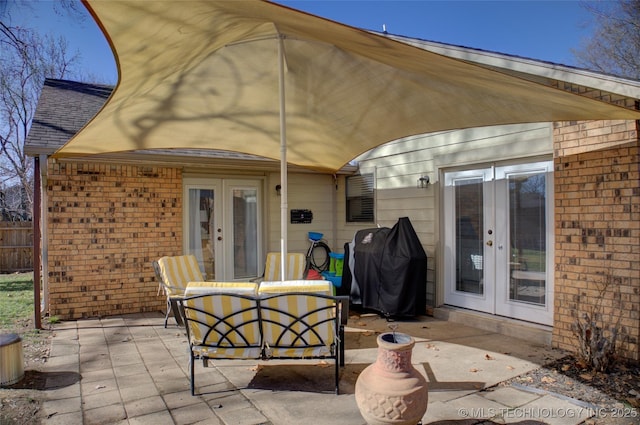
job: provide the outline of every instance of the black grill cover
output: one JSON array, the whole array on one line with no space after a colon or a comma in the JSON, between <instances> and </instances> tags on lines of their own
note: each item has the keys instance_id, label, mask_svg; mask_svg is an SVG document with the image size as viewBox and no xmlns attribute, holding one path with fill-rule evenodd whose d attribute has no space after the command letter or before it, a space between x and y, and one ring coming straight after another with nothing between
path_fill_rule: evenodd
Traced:
<instances>
[{"instance_id":1,"label":"black grill cover","mask_svg":"<svg viewBox=\"0 0 640 425\"><path fill-rule=\"evenodd\" d=\"M347 282L342 282L349 286L353 303L361 302L363 308L375 310L386 316L401 317L409 317L426 314L426 292L427 256L408 217L403 217L391 228L377 228L358 231L351 246L345 249L345 263ZM347 260L347 256L353 256L352 269ZM347 253L347 249L354 251Z\"/></svg>"}]
</instances>

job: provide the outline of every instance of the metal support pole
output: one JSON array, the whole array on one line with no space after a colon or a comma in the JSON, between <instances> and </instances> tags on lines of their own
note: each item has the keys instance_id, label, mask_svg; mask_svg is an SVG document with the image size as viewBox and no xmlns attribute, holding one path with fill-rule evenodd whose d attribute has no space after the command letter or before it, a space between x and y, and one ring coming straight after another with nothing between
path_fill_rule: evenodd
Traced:
<instances>
[{"instance_id":1,"label":"metal support pole","mask_svg":"<svg viewBox=\"0 0 640 425\"><path fill-rule=\"evenodd\" d=\"M286 126L285 91L284 68L284 55L283 36L278 36L278 56L279 78L280 126L280 152L281 202L281 244L280 248L281 254L281 262L280 266L281 270L281 280L286 280L286 274L287 254L288 250L287 243L287 236L288 191L287 170L287 149Z\"/></svg>"}]
</instances>

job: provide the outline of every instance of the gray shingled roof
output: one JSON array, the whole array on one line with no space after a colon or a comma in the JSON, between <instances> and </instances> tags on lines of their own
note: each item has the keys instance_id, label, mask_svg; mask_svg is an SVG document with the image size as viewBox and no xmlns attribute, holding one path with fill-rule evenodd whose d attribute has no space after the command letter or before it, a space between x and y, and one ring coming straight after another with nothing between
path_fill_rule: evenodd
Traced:
<instances>
[{"instance_id":1,"label":"gray shingled roof","mask_svg":"<svg viewBox=\"0 0 640 425\"><path fill-rule=\"evenodd\" d=\"M106 101L113 90L112 86L81 83L70 81L46 79L40 96L32 124L25 142L25 151L30 155L45 153L52 153L64 144L84 126L100 109Z\"/></svg>"},{"instance_id":2,"label":"gray shingled roof","mask_svg":"<svg viewBox=\"0 0 640 425\"><path fill-rule=\"evenodd\" d=\"M46 79L44 83L30 130L25 141L25 151L27 155L34 156L42 154L52 154L72 137L90 120L97 114L112 92L114 87L109 85L91 84L64 80ZM216 150L166 150L137 151L137 154L157 155L205 158L214 159L264 161L274 163L274 160L241 153Z\"/></svg>"}]
</instances>

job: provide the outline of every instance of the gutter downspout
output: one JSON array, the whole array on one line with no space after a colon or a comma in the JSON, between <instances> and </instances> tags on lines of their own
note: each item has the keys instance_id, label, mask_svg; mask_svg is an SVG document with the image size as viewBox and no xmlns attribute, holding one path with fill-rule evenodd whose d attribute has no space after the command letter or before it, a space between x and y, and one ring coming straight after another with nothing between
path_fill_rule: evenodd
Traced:
<instances>
[{"instance_id":1,"label":"gutter downspout","mask_svg":"<svg viewBox=\"0 0 640 425\"><path fill-rule=\"evenodd\" d=\"M40 307L41 311L48 315L49 309L49 295L48 272L48 235L47 194L48 170L48 156L43 154L39 156L40 168L40 190L41 208L39 213L40 217L40 223L41 231L40 240L40 251L42 292L43 301Z\"/></svg>"},{"instance_id":2,"label":"gutter downspout","mask_svg":"<svg viewBox=\"0 0 640 425\"><path fill-rule=\"evenodd\" d=\"M40 157L34 157L34 180L33 203L33 245L32 249L33 261L33 276L34 298L34 325L35 329L42 329L41 312L40 304L41 304L40 294L41 270L41 253L40 249L41 233L41 189L40 166Z\"/></svg>"}]
</instances>

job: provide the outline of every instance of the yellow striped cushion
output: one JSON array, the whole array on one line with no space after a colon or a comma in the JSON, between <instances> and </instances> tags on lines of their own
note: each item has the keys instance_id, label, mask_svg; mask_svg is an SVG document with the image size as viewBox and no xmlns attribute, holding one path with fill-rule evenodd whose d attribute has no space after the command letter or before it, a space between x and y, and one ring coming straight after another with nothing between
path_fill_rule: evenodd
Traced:
<instances>
[{"instance_id":1,"label":"yellow striped cushion","mask_svg":"<svg viewBox=\"0 0 640 425\"><path fill-rule=\"evenodd\" d=\"M194 353L212 358L259 358L261 353L260 331L258 317L257 301L223 294L208 294L206 295L186 298L184 302L185 314L189 328L190 338L190 344Z\"/></svg>"},{"instance_id":2,"label":"yellow striped cushion","mask_svg":"<svg viewBox=\"0 0 640 425\"><path fill-rule=\"evenodd\" d=\"M335 305L334 300L311 296L317 294L331 295L331 284L327 281L288 281L284 282L262 282L259 289L261 298L263 329L266 352L268 356L277 357L317 357L331 354L331 346L335 339L335 331L333 317L335 317ZM308 292L310 296L303 294L287 295L292 292ZM307 345L323 344L318 347L307 347ZM321 311L312 312L317 309ZM276 296L270 295L283 294Z\"/></svg>"},{"instance_id":3,"label":"yellow striped cushion","mask_svg":"<svg viewBox=\"0 0 640 425\"><path fill-rule=\"evenodd\" d=\"M306 266L306 258L304 254L300 253L287 253L287 267L286 271L287 275L286 279L289 280L302 279L304 275L304 271ZM280 275L280 253L271 252L267 254L265 266L264 281L277 281L281 280Z\"/></svg>"},{"instance_id":4,"label":"yellow striped cushion","mask_svg":"<svg viewBox=\"0 0 640 425\"><path fill-rule=\"evenodd\" d=\"M214 294L220 294L224 293L231 294L241 294L254 296L257 295L258 284L254 282L221 282L205 281L203 282L189 282L185 292L185 296L189 296L205 294L209 293Z\"/></svg>"},{"instance_id":5,"label":"yellow striped cushion","mask_svg":"<svg viewBox=\"0 0 640 425\"><path fill-rule=\"evenodd\" d=\"M183 295L188 282L195 281L202 281L204 280L195 256L193 255L182 255L184 256L163 257L158 260L158 263L163 281L169 287L165 288L168 296Z\"/></svg>"},{"instance_id":6,"label":"yellow striped cushion","mask_svg":"<svg viewBox=\"0 0 640 425\"><path fill-rule=\"evenodd\" d=\"M320 293L326 295L332 295L332 286L330 282L325 280L289 280L287 281L265 281L260 283L258 291L259 295L266 294L284 293L293 292L307 292Z\"/></svg>"}]
</instances>

